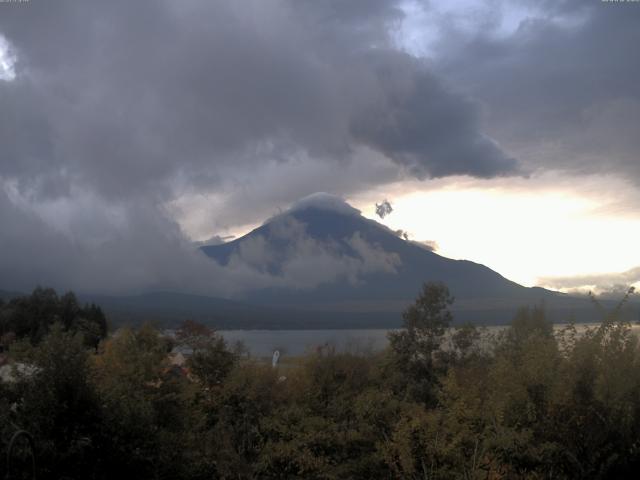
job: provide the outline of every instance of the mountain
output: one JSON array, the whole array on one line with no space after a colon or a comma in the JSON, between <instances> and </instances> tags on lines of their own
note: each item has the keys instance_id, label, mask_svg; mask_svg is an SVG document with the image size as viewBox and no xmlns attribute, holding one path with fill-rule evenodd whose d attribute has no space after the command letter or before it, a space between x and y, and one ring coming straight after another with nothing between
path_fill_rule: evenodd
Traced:
<instances>
[{"instance_id":1,"label":"mountain","mask_svg":"<svg viewBox=\"0 0 640 480\"><path fill-rule=\"evenodd\" d=\"M413 302L425 281L439 281L446 284L455 298L453 307L454 321L493 325L508 323L521 306L544 304L552 321L561 322L571 319L582 322L599 321L598 312L588 300L538 288L527 288L507 279L486 266L469 261L445 258L419 243L408 241L378 222L363 217L360 212L337 197L325 194L316 194L302 200L244 236L226 243L200 246L203 262L216 261L220 267L212 270L238 295L233 300L166 291L120 296L97 295L78 292L81 302L93 302L102 306L112 324L138 324L147 320L168 327L188 318L204 322L221 329L250 329L387 328L401 325L401 312ZM0 298L9 299L20 293L0 290ZM602 301L606 309L614 306L612 301ZM469 232L469 242L473 241L474 232Z\"/></svg>"},{"instance_id":2,"label":"mountain","mask_svg":"<svg viewBox=\"0 0 640 480\"><path fill-rule=\"evenodd\" d=\"M97 295L78 292L81 302L93 302L102 306L112 324L138 324L147 320L165 326L173 326L178 322L188 318L204 322L221 329L256 329L385 328L400 326L402 312L415 298L425 281L439 281L446 284L456 299L453 307L454 321L494 325L508 323L519 307L543 303L552 321L561 322L571 319L582 322L599 321L598 312L584 297L574 297L540 288L527 288L507 279L484 265L464 260L454 260L442 256L421 244L406 240L380 223L363 217L360 212L337 197L325 194L315 194L298 202L290 209L277 215L246 235L230 242L201 246L203 261L215 261L222 267L215 269L220 278L241 293L234 300L166 291L120 296ZM0 299L9 299L21 293L0 290ZM613 308L615 301L601 301L605 308ZM474 232L469 232L469 242L473 241Z\"/></svg>"},{"instance_id":3,"label":"mountain","mask_svg":"<svg viewBox=\"0 0 640 480\"><path fill-rule=\"evenodd\" d=\"M149 322L165 327L171 327L185 319L191 319L215 326L220 329L288 328L296 328L295 322L292 323L292 316L278 310L215 297L172 292L151 292L149 293L125 296L117 296L80 294L79 298L82 303L95 303L101 306L107 314L111 323L115 325L127 325Z\"/></svg>"},{"instance_id":4,"label":"mountain","mask_svg":"<svg viewBox=\"0 0 640 480\"><path fill-rule=\"evenodd\" d=\"M454 260L441 256L419 244L403 239L383 225L362 216L360 212L338 198L325 194L316 194L299 202L289 210L271 219L246 235L225 244L201 247L202 251L221 265L228 267L247 264L273 279L274 286L257 287L246 295L245 301L258 305L309 313L325 312L327 320L347 313L387 318L390 324L399 322L401 312L415 297L424 281L440 281L446 284L456 299L454 310L457 320L487 323L504 323L509 321L519 306L544 303L559 320L571 314L585 313L589 306L585 301L540 288L527 288L507 279L484 265L465 260Z\"/></svg>"},{"instance_id":5,"label":"mountain","mask_svg":"<svg viewBox=\"0 0 640 480\"><path fill-rule=\"evenodd\" d=\"M96 303L103 308L112 326L137 325L148 322L163 328L176 327L182 320L189 319L201 322L222 330L249 329L295 329L386 328L399 325L398 315L390 316L388 312L358 312L342 311L332 312L330 316L323 310L303 310L295 308L282 308L229 300L206 296L169 292L152 292L144 294L123 296L94 295L82 294L78 296L82 303Z\"/></svg>"}]
</instances>

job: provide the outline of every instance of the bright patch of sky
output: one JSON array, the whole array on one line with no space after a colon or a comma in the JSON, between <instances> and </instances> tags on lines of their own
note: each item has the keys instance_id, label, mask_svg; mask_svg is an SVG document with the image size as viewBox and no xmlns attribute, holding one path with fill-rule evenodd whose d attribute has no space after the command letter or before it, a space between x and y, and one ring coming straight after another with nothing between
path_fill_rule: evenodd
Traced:
<instances>
[{"instance_id":1,"label":"bright patch of sky","mask_svg":"<svg viewBox=\"0 0 640 480\"><path fill-rule=\"evenodd\" d=\"M375 204L362 205L355 203L367 217L377 220L395 230L402 229L408 231L412 240L435 240L439 246L438 253L449 258L470 260L486 265L510 279L527 286L539 285L542 278L623 272L640 265L640 250L636 247L640 235L640 217L626 214L610 214L603 199L580 191L564 188L551 187L526 191L504 185L494 185L489 188L452 185L400 195L392 199L393 213L382 220L375 216Z\"/></svg>"},{"instance_id":2,"label":"bright patch of sky","mask_svg":"<svg viewBox=\"0 0 640 480\"><path fill-rule=\"evenodd\" d=\"M433 1L426 4L416 0L406 0L402 6L405 17L399 29L395 32L394 39L400 48L417 57L437 57L437 44L446 40L447 32L452 30L469 36L480 35L488 35L497 38L503 38L513 35L527 19L547 17L548 13L528 5L496 0L491 1L481 0L455 0ZM586 19L581 12L570 12L553 17L553 21L567 28L577 27Z\"/></svg>"},{"instance_id":3,"label":"bright patch of sky","mask_svg":"<svg viewBox=\"0 0 640 480\"><path fill-rule=\"evenodd\" d=\"M8 43L4 37L0 36L0 80L7 81L11 81L15 79L15 71L14 67L15 63L15 58L10 49Z\"/></svg>"},{"instance_id":4,"label":"bright patch of sky","mask_svg":"<svg viewBox=\"0 0 640 480\"><path fill-rule=\"evenodd\" d=\"M546 286L544 278L608 274L628 271L640 265L640 250L637 245L640 234L640 215L631 207L640 201L629 184L613 177L589 176L576 183L574 178L551 175L529 178L496 179L487 181L460 177L426 181L404 181L348 196L346 200L364 215L393 229L407 231L411 240L437 242L439 254L449 258L470 260L485 265L512 280L527 286ZM185 233L196 241L208 238L213 234L241 236L259 225L251 224L211 232L212 214L224 199L213 195L189 200L181 211L174 211ZM375 206L383 197L390 200L394 211L382 219L376 215ZM201 221L194 213L209 212L208 221ZM290 205L284 204L280 207L284 210Z\"/></svg>"}]
</instances>

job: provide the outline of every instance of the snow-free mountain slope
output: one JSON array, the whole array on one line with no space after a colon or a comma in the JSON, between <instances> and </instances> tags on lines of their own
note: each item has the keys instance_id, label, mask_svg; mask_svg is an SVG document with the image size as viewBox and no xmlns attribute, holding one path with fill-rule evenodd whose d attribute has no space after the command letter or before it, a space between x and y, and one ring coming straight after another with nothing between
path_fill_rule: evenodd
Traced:
<instances>
[{"instance_id":1,"label":"snow-free mountain slope","mask_svg":"<svg viewBox=\"0 0 640 480\"><path fill-rule=\"evenodd\" d=\"M515 304L526 304L557 298L559 294L539 288L526 288L511 281L485 266L469 261L448 259L416 243L403 239L383 225L362 216L360 212L336 197L323 194L301 200L289 210L276 216L246 235L226 244L203 247L203 251L222 265L229 265L246 262L278 279L273 286L258 289L248 293L247 300L262 304L343 310L347 308L360 311L379 310L399 311L399 306L414 298L422 283L428 281L440 281L446 284L456 298L458 306L485 309L509 305L509 311ZM343 265L333 276L314 270L321 268L322 262ZM298 272L298 266L309 264L309 272Z\"/></svg>"}]
</instances>

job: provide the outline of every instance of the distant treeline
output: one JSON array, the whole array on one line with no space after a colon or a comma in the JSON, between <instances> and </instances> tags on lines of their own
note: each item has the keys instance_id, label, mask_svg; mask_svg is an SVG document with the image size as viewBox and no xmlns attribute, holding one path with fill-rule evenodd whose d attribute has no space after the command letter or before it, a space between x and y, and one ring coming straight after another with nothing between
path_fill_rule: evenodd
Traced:
<instances>
[{"instance_id":1,"label":"distant treeline","mask_svg":"<svg viewBox=\"0 0 640 480\"><path fill-rule=\"evenodd\" d=\"M30 296L17 296L6 301L0 298L0 346L11 343L15 339L28 339L32 345L38 344L47 335L54 324L59 323L66 332L81 333L85 343L89 346L97 347L99 342L107 336L107 321L101 308L93 303L86 305L80 305L75 295L70 292L58 297L54 289L37 287Z\"/></svg>"},{"instance_id":2,"label":"distant treeline","mask_svg":"<svg viewBox=\"0 0 640 480\"><path fill-rule=\"evenodd\" d=\"M403 315L404 328L390 334L388 349L378 354L339 353L327 345L302 358L287 359L275 368L249 357L240 349L230 350L220 336L203 325L186 321L172 340L147 325L135 330L125 328L95 345L96 330L85 325L89 317L102 326L97 307L74 307L72 316L62 306L74 305L70 298L40 291L2 306L2 328L15 379L0 383L0 421L5 459L7 437L20 428L30 433L34 440L38 478L106 479L119 478L160 479L563 479L634 478L640 470L640 348L629 324L619 319L620 307L603 313L602 324L579 335L571 324L556 334L541 308L522 308L508 329L490 338L470 324L456 329L453 335L444 335L452 320L450 294L443 284L425 284L421 294ZM25 443L15 454L17 463L30 452ZM192 355L171 354L176 346ZM31 327L23 329L16 321L21 318Z\"/></svg>"}]
</instances>

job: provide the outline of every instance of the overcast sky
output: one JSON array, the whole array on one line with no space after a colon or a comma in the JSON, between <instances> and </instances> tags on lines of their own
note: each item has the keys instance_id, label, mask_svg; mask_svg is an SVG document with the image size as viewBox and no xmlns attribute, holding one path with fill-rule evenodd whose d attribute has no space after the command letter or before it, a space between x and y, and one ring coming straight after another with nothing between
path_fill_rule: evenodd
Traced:
<instances>
[{"instance_id":1,"label":"overcast sky","mask_svg":"<svg viewBox=\"0 0 640 480\"><path fill-rule=\"evenodd\" d=\"M373 219L376 203L388 198L395 209L383 222L408 231L413 239L435 241L442 255L478 261L521 283L567 288L600 283L638 283L640 259L640 3L591 0L467 0L463 1L303 0L57 1L0 2L0 288L32 289L34 282L91 291L155 288L207 282L216 272L191 251L191 241L242 233L298 199L318 191L340 195ZM236 272L238 285L245 282L248 272Z\"/></svg>"}]
</instances>

